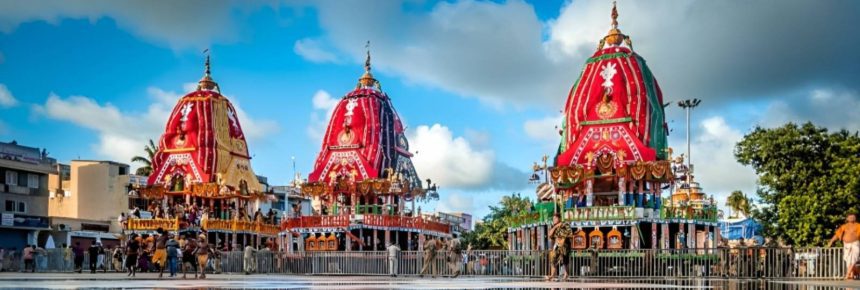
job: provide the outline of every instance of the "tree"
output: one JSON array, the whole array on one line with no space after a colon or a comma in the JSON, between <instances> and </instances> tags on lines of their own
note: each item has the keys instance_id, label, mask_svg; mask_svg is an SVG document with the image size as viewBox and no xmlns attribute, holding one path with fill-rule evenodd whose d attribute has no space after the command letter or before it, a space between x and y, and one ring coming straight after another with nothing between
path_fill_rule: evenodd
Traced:
<instances>
[{"instance_id":1,"label":"tree","mask_svg":"<svg viewBox=\"0 0 860 290\"><path fill-rule=\"evenodd\" d=\"M509 196L503 196L498 206L489 205L490 213L484 217L480 223L477 223L474 230L464 235L464 242L471 244L474 249L505 248L507 245L507 230L513 223L514 219L522 213L527 212L532 209L532 202L526 197L522 197L519 193L514 193Z\"/></svg>"},{"instance_id":2,"label":"tree","mask_svg":"<svg viewBox=\"0 0 860 290\"><path fill-rule=\"evenodd\" d=\"M136 170L135 174L142 176L149 176L152 172L152 161L154 158L155 154L158 150L158 146L154 142L151 138L148 144L143 148L148 157L134 156L131 160L131 162L138 162L144 164Z\"/></svg>"},{"instance_id":3,"label":"tree","mask_svg":"<svg viewBox=\"0 0 860 290\"><path fill-rule=\"evenodd\" d=\"M845 130L830 133L827 129L807 123L800 126L790 123L781 127L768 129L758 127L748 134L736 145L735 156L740 163L752 167L758 176L760 187L757 192L761 207L753 211L753 217L762 222L765 236L784 239L795 245L807 246L824 244L844 218L845 214L856 210L860 204L860 149L860 136Z\"/></svg>"},{"instance_id":4,"label":"tree","mask_svg":"<svg viewBox=\"0 0 860 290\"><path fill-rule=\"evenodd\" d=\"M741 213L744 217L748 217L751 211L751 206L749 200L745 194L741 191L735 190L728 196L726 204L732 211L731 217L739 218Z\"/></svg>"}]
</instances>

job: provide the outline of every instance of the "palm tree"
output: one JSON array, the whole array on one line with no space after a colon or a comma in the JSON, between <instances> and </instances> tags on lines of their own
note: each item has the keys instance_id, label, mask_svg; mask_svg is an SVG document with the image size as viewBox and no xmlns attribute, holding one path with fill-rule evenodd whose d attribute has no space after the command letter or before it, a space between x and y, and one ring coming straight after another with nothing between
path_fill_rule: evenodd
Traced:
<instances>
[{"instance_id":1,"label":"palm tree","mask_svg":"<svg viewBox=\"0 0 860 290\"><path fill-rule=\"evenodd\" d=\"M152 161L154 158L155 154L158 150L158 147L151 138L148 144L144 147L147 157L138 156L134 156L131 160L131 162L139 162L144 165L140 167L136 170L136 175L145 176L149 176L152 172Z\"/></svg>"},{"instance_id":2,"label":"palm tree","mask_svg":"<svg viewBox=\"0 0 860 290\"><path fill-rule=\"evenodd\" d=\"M743 214L743 216L749 216L751 204L750 206L749 200L742 191L736 190L729 195L727 199L726 204L732 211L732 215L729 217L739 217L739 213Z\"/></svg>"}]
</instances>

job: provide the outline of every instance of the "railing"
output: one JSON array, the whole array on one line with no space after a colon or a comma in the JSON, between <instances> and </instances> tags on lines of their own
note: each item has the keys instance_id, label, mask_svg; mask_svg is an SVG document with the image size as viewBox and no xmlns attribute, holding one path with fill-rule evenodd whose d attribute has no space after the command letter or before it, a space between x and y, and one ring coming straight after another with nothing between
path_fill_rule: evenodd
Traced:
<instances>
[{"instance_id":1,"label":"railing","mask_svg":"<svg viewBox=\"0 0 860 290\"><path fill-rule=\"evenodd\" d=\"M179 219L129 219L127 229L134 231L154 231L160 228L167 231L177 231L179 228Z\"/></svg>"},{"instance_id":2,"label":"railing","mask_svg":"<svg viewBox=\"0 0 860 290\"><path fill-rule=\"evenodd\" d=\"M256 222L235 220L207 219L201 221L201 228L208 231L221 232L253 233L274 236L280 232L279 226L260 222ZM167 231L176 231L180 229L180 221L177 219L129 219L127 229L133 231L154 231L161 228Z\"/></svg>"},{"instance_id":3,"label":"railing","mask_svg":"<svg viewBox=\"0 0 860 290\"><path fill-rule=\"evenodd\" d=\"M347 227L350 223L349 216L343 215L339 216L304 216L296 218L291 218L282 223L281 229L284 230L294 228L336 228Z\"/></svg>"},{"instance_id":4,"label":"railing","mask_svg":"<svg viewBox=\"0 0 860 290\"><path fill-rule=\"evenodd\" d=\"M571 277L616 277L623 278L668 277L692 278L697 277L808 279L841 279L845 274L846 268L842 259L842 250L835 248L816 248L802 249L780 248L747 248L731 249L709 249L585 251L572 251L566 269ZM242 251L222 252L219 259L212 255L207 271L234 273L245 272L279 274L355 275L388 275L393 266L399 275L419 275L424 264L423 253L415 251L403 251L392 260L385 251L357 252L275 252L263 250L255 254L253 259L245 260ZM548 255L547 251L471 251L456 255L441 250L433 261L440 275L451 275L458 269L463 275L516 276L532 277L543 276L549 274ZM73 256L65 256L63 249L48 249L44 254L36 254L35 264L37 272L69 272L74 270ZM8 271L20 271L25 267L19 252L13 256L6 257L4 267ZM103 264L106 271L122 270L123 261L113 259L111 254L106 254ZM84 254L83 271L89 271L89 255ZM145 269L154 269L149 263L142 262L138 265Z\"/></svg>"},{"instance_id":5,"label":"railing","mask_svg":"<svg viewBox=\"0 0 860 290\"><path fill-rule=\"evenodd\" d=\"M631 206L600 206L596 207L588 207L567 209L564 214L564 219L567 221L581 221L604 220L629 220L637 218L635 208Z\"/></svg>"},{"instance_id":6,"label":"railing","mask_svg":"<svg viewBox=\"0 0 860 290\"><path fill-rule=\"evenodd\" d=\"M412 228L439 232L444 233L450 233L450 225L448 224L427 220L417 217L396 216L386 215L365 215L363 221L365 225L384 227L391 227Z\"/></svg>"},{"instance_id":7,"label":"railing","mask_svg":"<svg viewBox=\"0 0 860 290\"><path fill-rule=\"evenodd\" d=\"M374 214L378 215L380 214L393 215L395 210L393 206L389 205L357 205L355 214Z\"/></svg>"}]
</instances>

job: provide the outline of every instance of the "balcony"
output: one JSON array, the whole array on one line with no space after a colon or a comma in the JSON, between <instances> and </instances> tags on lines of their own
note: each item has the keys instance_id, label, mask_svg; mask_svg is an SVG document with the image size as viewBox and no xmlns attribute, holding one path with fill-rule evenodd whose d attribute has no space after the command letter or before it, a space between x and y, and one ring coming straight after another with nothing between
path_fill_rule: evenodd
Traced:
<instances>
[{"instance_id":1,"label":"balcony","mask_svg":"<svg viewBox=\"0 0 860 290\"><path fill-rule=\"evenodd\" d=\"M367 226L414 229L444 233L450 233L450 224L427 220L423 218L391 215L365 214L359 222ZM293 218L285 220L281 225L281 230L286 230L296 228L347 228L350 224L350 216L305 216L298 218Z\"/></svg>"},{"instance_id":2,"label":"balcony","mask_svg":"<svg viewBox=\"0 0 860 290\"><path fill-rule=\"evenodd\" d=\"M6 185L7 188L5 192L17 194L27 195L31 194L31 188L15 185Z\"/></svg>"},{"instance_id":3,"label":"balcony","mask_svg":"<svg viewBox=\"0 0 860 290\"><path fill-rule=\"evenodd\" d=\"M258 234L272 236L276 236L281 229L276 225L274 225L257 222L234 220L209 219L201 221L201 228L207 231ZM154 231L161 228L167 231L177 231L181 229L185 229L178 219L129 219L128 224L128 230L137 231Z\"/></svg>"}]
</instances>

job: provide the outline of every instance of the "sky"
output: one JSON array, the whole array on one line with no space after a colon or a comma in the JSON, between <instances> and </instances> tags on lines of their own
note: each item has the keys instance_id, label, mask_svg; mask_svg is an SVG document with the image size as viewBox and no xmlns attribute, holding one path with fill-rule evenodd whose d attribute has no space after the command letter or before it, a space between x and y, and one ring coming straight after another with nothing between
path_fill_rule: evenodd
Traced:
<instances>
[{"instance_id":1,"label":"sky","mask_svg":"<svg viewBox=\"0 0 860 290\"><path fill-rule=\"evenodd\" d=\"M270 184L286 184L294 177L290 158L295 157L297 171L306 176L316 157L331 109L356 83L363 70L365 43L370 40L374 71L406 125L418 174L440 185L440 201L424 205L424 211L465 211L482 218L501 196L516 192L534 198L534 186L527 183L532 164L545 154L553 156L559 141L556 127L570 87L610 26L611 1L233 1L0 1L0 140L45 149L62 163L75 159L103 159L129 163L131 156L140 155L147 140L158 139L173 105L202 77L204 49L211 51L213 77L236 107L248 141L255 173L269 177ZM619 28L631 38L636 52L645 58L661 86L666 102L698 97L704 101L692 113L692 159L702 186L722 204L733 189L754 195L757 178L752 170L734 161L733 145L755 126L774 127L789 122L811 122L833 129L860 130L860 55L853 51L860 47L860 0L722 1L619 1ZM683 111L674 105L666 107L671 146L683 152L686 126Z\"/></svg>"}]
</instances>

